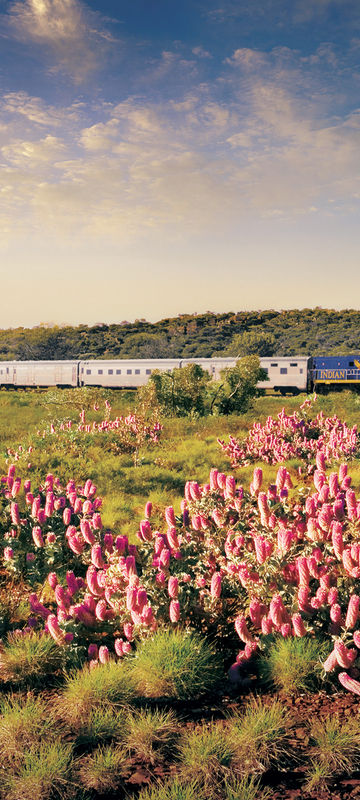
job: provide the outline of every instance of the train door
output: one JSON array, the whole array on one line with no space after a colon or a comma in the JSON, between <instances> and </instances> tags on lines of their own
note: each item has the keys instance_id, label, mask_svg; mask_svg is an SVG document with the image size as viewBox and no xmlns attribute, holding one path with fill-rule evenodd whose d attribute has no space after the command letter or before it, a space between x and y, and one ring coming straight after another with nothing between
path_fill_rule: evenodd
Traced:
<instances>
[{"instance_id":1,"label":"train door","mask_svg":"<svg viewBox=\"0 0 360 800\"><path fill-rule=\"evenodd\" d=\"M63 377L63 368L61 363L56 363L55 366L55 377L54 375L55 381L55 385L60 385L64 382Z\"/></svg>"}]
</instances>

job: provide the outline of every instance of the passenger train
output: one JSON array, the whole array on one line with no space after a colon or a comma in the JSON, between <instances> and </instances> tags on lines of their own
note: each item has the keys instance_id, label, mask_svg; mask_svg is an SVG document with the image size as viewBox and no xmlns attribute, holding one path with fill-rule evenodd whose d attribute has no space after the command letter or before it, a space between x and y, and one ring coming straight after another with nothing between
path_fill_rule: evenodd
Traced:
<instances>
[{"instance_id":1,"label":"passenger train","mask_svg":"<svg viewBox=\"0 0 360 800\"><path fill-rule=\"evenodd\" d=\"M144 385L154 370L169 371L192 364L198 364L210 373L214 379L218 379L222 370L235 365L237 359L228 357L211 358L157 359L82 360L40 361L0 361L0 387L78 387L85 386L132 389ZM260 357L260 364L267 374L267 379L258 383L258 387L283 394L326 390L328 386L345 387L360 386L360 356L351 356L311 357L305 356L293 357Z\"/></svg>"}]
</instances>

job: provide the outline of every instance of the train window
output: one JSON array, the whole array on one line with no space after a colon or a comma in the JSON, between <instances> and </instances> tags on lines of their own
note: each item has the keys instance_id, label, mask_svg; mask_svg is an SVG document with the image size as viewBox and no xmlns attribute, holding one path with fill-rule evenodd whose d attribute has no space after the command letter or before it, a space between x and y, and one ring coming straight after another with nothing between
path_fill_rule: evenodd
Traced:
<instances>
[{"instance_id":1,"label":"train window","mask_svg":"<svg viewBox=\"0 0 360 800\"><path fill-rule=\"evenodd\" d=\"M81 374L85 373L84 372L84 368L81 368Z\"/></svg>"},{"instance_id":2,"label":"train window","mask_svg":"<svg viewBox=\"0 0 360 800\"><path fill-rule=\"evenodd\" d=\"M116 374L119 375L121 374L121 369L116 369Z\"/></svg>"},{"instance_id":3,"label":"train window","mask_svg":"<svg viewBox=\"0 0 360 800\"><path fill-rule=\"evenodd\" d=\"M354 366L354 361L349 361L349 366L352 367Z\"/></svg>"},{"instance_id":4,"label":"train window","mask_svg":"<svg viewBox=\"0 0 360 800\"><path fill-rule=\"evenodd\" d=\"M147 375L150 375L152 371L150 370L152 369L146 369L146 371L145 371Z\"/></svg>"},{"instance_id":5,"label":"train window","mask_svg":"<svg viewBox=\"0 0 360 800\"><path fill-rule=\"evenodd\" d=\"M89 369L87 369L86 372L87 375L91 375L91 370Z\"/></svg>"},{"instance_id":6,"label":"train window","mask_svg":"<svg viewBox=\"0 0 360 800\"><path fill-rule=\"evenodd\" d=\"M140 369L135 369L135 374L138 374L136 375L140 374Z\"/></svg>"},{"instance_id":7,"label":"train window","mask_svg":"<svg viewBox=\"0 0 360 800\"><path fill-rule=\"evenodd\" d=\"M132 370L131 369L127 369L127 374L130 375L132 374Z\"/></svg>"},{"instance_id":8,"label":"train window","mask_svg":"<svg viewBox=\"0 0 360 800\"><path fill-rule=\"evenodd\" d=\"M298 366L297 362L290 362L290 367L294 367Z\"/></svg>"},{"instance_id":9,"label":"train window","mask_svg":"<svg viewBox=\"0 0 360 800\"><path fill-rule=\"evenodd\" d=\"M108 375L112 375L113 373L113 369L108 369Z\"/></svg>"},{"instance_id":10,"label":"train window","mask_svg":"<svg viewBox=\"0 0 360 800\"><path fill-rule=\"evenodd\" d=\"M287 368L285 367L281 367L280 370L280 374L287 374Z\"/></svg>"},{"instance_id":11,"label":"train window","mask_svg":"<svg viewBox=\"0 0 360 800\"><path fill-rule=\"evenodd\" d=\"M302 373L303 375L303 370L301 367L299 371L301 375Z\"/></svg>"},{"instance_id":12,"label":"train window","mask_svg":"<svg viewBox=\"0 0 360 800\"><path fill-rule=\"evenodd\" d=\"M101 369L99 369L98 372L99 375L102 375L103 374L103 370Z\"/></svg>"},{"instance_id":13,"label":"train window","mask_svg":"<svg viewBox=\"0 0 360 800\"><path fill-rule=\"evenodd\" d=\"M273 367L277 367L278 365L278 364L276 361L275 363L271 363L270 366Z\"/></svg>"},{"instance_id":14,"label":"train window","mask_svg":"<svg viewBox=\"0 0 360 800\"><path fill-rule=\"evenodd\" d=\"M9 369L7 366L6 370L6 374L9 374Z\"/></svg>"}]
</instances>

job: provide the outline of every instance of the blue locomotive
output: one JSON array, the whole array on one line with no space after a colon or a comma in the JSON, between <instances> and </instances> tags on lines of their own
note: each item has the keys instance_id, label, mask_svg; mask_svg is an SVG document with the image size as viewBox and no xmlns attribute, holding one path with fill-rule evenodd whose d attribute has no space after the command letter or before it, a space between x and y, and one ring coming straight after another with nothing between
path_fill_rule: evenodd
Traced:
<instances>
[{"instance_id":1,"label":"blue locomotive","mask_svg":"<svg viewBox=\"0 0 360 800\"><path fill-rule=\"evenodd\" d=\"M348 386L356 385L360 386L360 355L349 355L345 356L312 357L309 367L310 379L313 388L320 390L330 386L341 388Z\"/></svg>"}]
</instances>

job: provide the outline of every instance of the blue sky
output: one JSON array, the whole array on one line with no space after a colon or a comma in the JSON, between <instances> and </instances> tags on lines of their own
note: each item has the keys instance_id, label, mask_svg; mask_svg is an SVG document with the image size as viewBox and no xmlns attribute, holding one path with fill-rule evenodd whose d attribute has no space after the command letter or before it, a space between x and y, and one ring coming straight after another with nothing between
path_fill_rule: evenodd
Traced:
<instances>
[{"instance_id":1,"label":"blue sky","mask_svg":"<svg viewBox=\"0 0 360 800\"><path fill-rule=\"evenodd\" d=\"M218 0L122 0L84 3L80 0L0 0L0 244L2 303L1 326L33 325L43 321L79 323L140 318L154 320L184 312L297 307L359 307L360 91L360 7L357 0Z\"/></svg>"}]
</instances>

